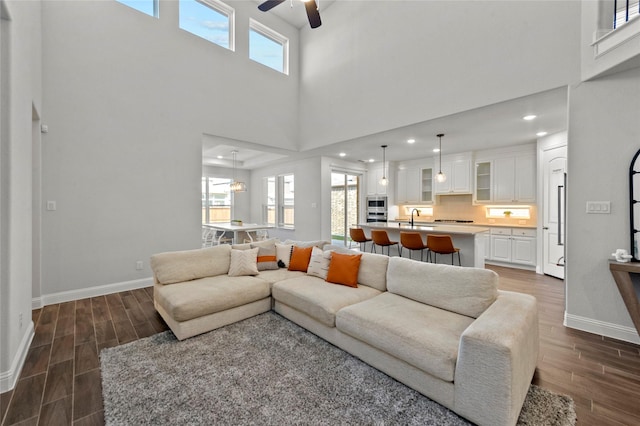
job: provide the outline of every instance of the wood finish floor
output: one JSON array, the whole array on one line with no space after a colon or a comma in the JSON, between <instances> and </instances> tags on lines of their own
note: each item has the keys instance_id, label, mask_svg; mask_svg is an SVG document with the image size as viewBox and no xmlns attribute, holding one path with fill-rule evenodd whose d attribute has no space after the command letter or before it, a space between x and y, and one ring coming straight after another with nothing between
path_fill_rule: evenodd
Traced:
<instances>
[{"instance_id":1,"label":"wood finish floor","mask_svg":"<svg viewBox=\"0 0 640 426\"><path fill-rule=\"evenodd\" d=\"M0 416L2 425L100 425L104 423L99 362L98 354L102 348L114 346L139 339L168 329L153 307L151 288L142 289L44 307L32 312L36 333L15 390L0 395ZM488 266L500 274L500 288L535 295L539 303L540 331L540 354L533 382L553 391L570 395L575 401L579 425L640 425L640 346L566 328L562 325L564 312L564 283L551 277L538 275L532 272L493 266Z\"/></svg>"}]
</instances>

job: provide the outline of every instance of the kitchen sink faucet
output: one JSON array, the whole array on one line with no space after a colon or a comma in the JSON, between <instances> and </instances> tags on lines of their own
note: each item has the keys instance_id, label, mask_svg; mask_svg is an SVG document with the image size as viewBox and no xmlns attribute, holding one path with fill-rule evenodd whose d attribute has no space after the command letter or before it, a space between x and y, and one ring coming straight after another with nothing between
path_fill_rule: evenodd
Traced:
<instances>
[{"instance_id":1,"label":"kitchen sink faucet","mask_svg":"<svg viewBox=\"0 0 640 426\"><path fill-rule=\"evenodd\" d=\"M419 218L420 214L420 210L415 208L413 208L411 212L411 228L415 227L414 226L414 218L413 213L416 212L416 213Z\"/></svg>"}]
</instances>

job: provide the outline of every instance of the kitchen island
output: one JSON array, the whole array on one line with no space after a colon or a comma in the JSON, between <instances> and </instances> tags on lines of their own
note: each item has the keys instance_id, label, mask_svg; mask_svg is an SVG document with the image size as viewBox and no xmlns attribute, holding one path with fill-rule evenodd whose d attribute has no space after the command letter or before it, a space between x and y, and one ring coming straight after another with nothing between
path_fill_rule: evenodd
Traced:
<instances>
[{"instance_id":1,"label":"kitchen island","mask_svg":"<svg viewBox=\"0 0 640 426\"><path fill-rule=\"evenodd\" d=\"M386 230L390 240L400 242L400 231L415 232L419 232L426 243L426 234L436 234L440 235L445 234L451 235L455 247L460 249L460 258L462 266L484 268L485 250L485 238L489 238L489 228L474 226L452 225L441 224L433 225L421 225L415 224L413 227L409 224L389 224L381 222L371 222L373 223L360 224L359 227L363 228L367 237L370 237L372 229L381 229ZM438 255L438 263L450 263L450 256L444 255Z\"/></svg>"}]
</instances>

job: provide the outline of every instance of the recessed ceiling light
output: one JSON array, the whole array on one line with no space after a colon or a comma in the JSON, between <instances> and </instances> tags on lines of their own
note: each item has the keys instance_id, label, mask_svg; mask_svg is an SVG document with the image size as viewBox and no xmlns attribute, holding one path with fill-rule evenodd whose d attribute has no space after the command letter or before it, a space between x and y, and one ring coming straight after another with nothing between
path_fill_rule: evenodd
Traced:
<instances>
[{"instance_id":1,"label":"recessed ceiling light","mask_svg":"<svg viewBox=\"0 0 640 426\"><path fill-rule=\"evenodd\" d=\"M530 121L536 118L538 116L534 115L527 115L523 117L524 120L529 121Z\"/></svg>"},{"instance_id":2,"label":"recessed ceiling light","mask_svg":"<svg viewBox=\"0 0 640 426\"><path fill-rule=\"evenodd\" d=\"M223 156L222 155L218 155L217 158L219 159L223 159Z\"/></svg>"},{"instance_id":3,"label":"recessed ceiling light","mask_svg":"<svg viewBox=\"0 0 640 426\"><path fill-rule=\"evenodd\" d=\"M372 162L376 161L372 158L368 160L370 163L374 163Z\"/></svg>"},{"instance_id":4,"label":"recessed ceiling light","mask_svg":"<svg viewBox=\"0 0 640 426\"><path fill-rule=\"evenodd\" d=\"M345 157L346 155L346 153L342 152L340 152L339 155L341 157Z\"/></svg>"},{"instance_id":5,"label":"recessed ceiling light","mask_svg":"<svg viewBox=\"0 0 640 426\"><path fill-rule=\"evenodd\" d=\"M545 131L541 131L541 132L536 133L536 136L540 137L544 136L548 134L549 133Z\"/></svg>"},{"instance_id":6,"label":"recessed ceiling light","mask_svg":"<svg viewBox=\"0 0 640 426\"><path fill-rule=\"evenodd\" d=\"M440 149L436 147L436 148L433 149L433 152L438 153L436 152L440 152Z\"/></svg>"},{"instance_id":7,"label":"recessed ceiling light","mask_svg":"<svg viewBox=\"0 0 640 426\"><path fill-rule=\"evenodd\" d=\"M409 139L408 138L407 143L411 144L415 143L415 139Z\"/></svg>"}]
</instances>

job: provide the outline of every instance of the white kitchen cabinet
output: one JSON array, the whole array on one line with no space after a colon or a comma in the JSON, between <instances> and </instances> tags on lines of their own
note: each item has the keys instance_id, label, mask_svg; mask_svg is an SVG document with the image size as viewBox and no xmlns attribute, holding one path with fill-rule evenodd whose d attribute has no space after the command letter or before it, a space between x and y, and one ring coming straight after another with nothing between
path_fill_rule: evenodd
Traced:
<instances>
[{"instance_id":1,"label":"white kitchen cabinet","mask_svg":"<svg viewBox=\"0 0 640 426\"><path fill-rule=\"evenodd\" d=\"M514 228L491 228L491 234L490 238L491 242L490 252L491 254L489 260L506 263L532 266L536 266L536 233L535 229Z\"/></svg>"},{"instance_id":2,"label":"white kitchen cabinet","mask_svg":"<svg viewBox=\"0 0 640 426\"><path fill-rule=\"evenodd\" d=\"M535 159L535 155L519 155L494 159L492 171L493 179L493 194L492 201L508 203L515 202L535 202L536 174Z\"/></svg>"},{"instance_id":3,"label":"white kitchen cabinet","mask_svg":"<svg viewBox=\"0 0 640 426\"><path fill-rule=\"evenodd\" d=\"M485 260L490 260L491 258L491 236L489 233L485 233L484 238L483 236L484 242L484 246Z\"/></svg>"},{"instance_id":4,"label":"white kitchen cabinet","mask_svg":"<svg viewBox=\"0 0 640 426\"><path fill-rule=\"evenodd\" d=\"M534 154L529 155L517 156L515 160L515 198L520 202L536 202L536 158Z\"/></svg>"},{"instance_id":5,"label":"white kitchen cabinet","mask_svg":"<svg viewBox=\"0 0 640 426\"><path fill-rule=\"evenodd\" d=\"M367 195L387 195L387 186L379 184L383 176L383 170L382 165L378 167L373 167L368 169L367 176ZM390 176L386 176L388 180Z\"/></svg>"},{"instance_id":6,"label":"white kitchen cabinet","mask_svg":"<svg viewBox=\"0 0 640 426\"><path fill-rule=\"evenodd\" d=\"M419 168L408 168L406 169L398 170L397 174L396 201L397 204L402 204L419 203L421 200L421 179L420 175L421 171Z\"/></svg>"},{"instance_id":7,"label":"white kitchen cabinet","mask_svg":"<svg viewBox=\"0 0 640 426\"><path fill-rule=\"evenodd\" d=\"M445 174L446 178L445 182L435 182L435 194L466 194L471 193L471 160L467 158L463 159L459 159L445 160L443 157L441 171Z\"/></svg>"}]
</instances>

